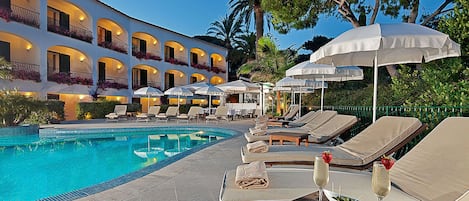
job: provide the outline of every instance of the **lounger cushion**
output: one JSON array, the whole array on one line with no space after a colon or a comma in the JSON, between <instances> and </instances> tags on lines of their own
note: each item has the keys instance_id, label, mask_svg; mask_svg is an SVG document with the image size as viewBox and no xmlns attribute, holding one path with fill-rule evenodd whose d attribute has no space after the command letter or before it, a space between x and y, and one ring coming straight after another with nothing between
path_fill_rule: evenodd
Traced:
<instances>
[{"instance_id":1,"label":"lounger cushion","mask_svg":"<svg viewBox=\"0 0 469 201\"><path fill-rule=\"evenodd\" d=\"M357 135L344 143L337 147L350 154L362 159L361 163L351 164L349 165L364 165L370 163L384 154L389 150L396 146L405 139L412 134L422 126L422 124L417 118L409 117L404 117L387 116L379 118L376 122L369 126Z\"/></svg>"},{"instance_id":2,"label":"lounger cushion","mask_svg":"<svg viewBox=\"0 0 469 201\"><path fill-rule=\"evenodd\" d=\"M241 151L242 159L244 163L248 163L254 161L277 162L282 162L303 161L314 162L315 156L320 156L324 151L328 151L332 153L334 157L331 163L334 164L353 164L360 163L361 159L334 147L319 145L314 145L307 147L291 145L271 145L268 152L264 153L254 153L248 152L246 146L243 146Z\"/></svg>"},{"instance_id":3,"label":"lounger cushion","mask_svg":"<svg viewBox=\"0 0 469 201\"><path fill-rule=\"evenodd\" d=\"M408 153L398 160L391 169L391 178L392 182L408 193L421 200L455 200L463 195L469 188L469 155L467 152L467 144L469 141L469 117L451 117L444 120L436 127Z\"/></svg>"},{"instance_id":4,"label":"lounger cushion","mask_svg":"<svg viewBox=\"0 0 469 201\"><path fill-rule=\"evenodd\" d=\"M324 124L311 132L310 131L311 136L311 140L316 143L321 143L327 141L336 136L342 133L347 129L354 125L358 120L356 116L348 115L337 115Z\"/></svg>"},{"instance_id":5,"label":"lounger cushion","mask_svg":"<svg viewBox=\"0 0 469 201\"><path fill-rule=\"evenodd\" d=\"M305 125L302 127L311 131L317 128L322 125L328 121L337 114L337 111L322 111L322 113L319 111L320 114L311 121L310 121Z\"/></svg>"},{"instance_id":6,"label":"lounger cushion","mask_svg":"<svg viewBox=\"0 0 469 201\"><path fill-rule=\"evenodd\" d=\"M249 142L262 141L266 141L270 139L270 136L268 135L254 135L249 132L246 132L244 135L247 141Z\"/></svg>"}]
</instances>

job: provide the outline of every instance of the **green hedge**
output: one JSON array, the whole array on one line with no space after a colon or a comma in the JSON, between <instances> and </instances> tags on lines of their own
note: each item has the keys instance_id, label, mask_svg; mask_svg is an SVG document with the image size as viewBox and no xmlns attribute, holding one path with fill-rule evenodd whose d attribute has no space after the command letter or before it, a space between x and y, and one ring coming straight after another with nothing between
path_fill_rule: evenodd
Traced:
<instances>
[{"instance_id":1,"label":"green hedge","mask_svg":"<svg viewBox=\"0 0 469 201\"><path fill-rule=\"evenodd\" d=\"M105 115L110 113L114 111L115 105L122 105L120 102L116 101L100 101L98 102L84 102L78 103L77 112L77 119L82 120L82 119L86 119L86 115L89 114L94 119L105 118ZM133 103L129 104L124 104L127 105L127 112L141 112L141 104L137 103Z\"/></svg>"}]
</instances>

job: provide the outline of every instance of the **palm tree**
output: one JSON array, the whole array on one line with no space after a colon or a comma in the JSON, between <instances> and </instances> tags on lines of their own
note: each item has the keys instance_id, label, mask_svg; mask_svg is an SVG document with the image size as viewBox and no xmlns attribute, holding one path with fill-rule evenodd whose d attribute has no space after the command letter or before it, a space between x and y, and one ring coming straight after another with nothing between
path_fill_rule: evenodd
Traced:
<instances>
[{"instance_id":1,"label":"palm tree","mask_svg":"<svg viewBox=\"0 0 469 201\"><path fill-rule=\"evenodd\" d=\"M12 76L11 71L12 70L11 63L6 60L5 58L1 57L0 58L0 79L11 79Z\"/></svg>"},{"instance_id":2,"label":"palm tree","mask_svg":"<svg viewBox=\"0 0 469 201\"><path fill-rule=\"evenodd\" d=\"M241 27L242 29L242 21L236 18L237 17L233 14L229 14L231 15L227 15L219 21L214 21L216 22L211 23L211 27L207 30L207 34L212 35L224 41L224 45L228 50L232 50L233 49L233 45L235 41L237 36L242 32Z\"/></svg>"},{"instance_id":3,"label":"palm tree","mask_svg":"<svg viewBox=\"0 0 469 201\"><path fill-rule=\"evenodd\" d=\"M234 48L242 53L242 54L245 58L245 60L243 63L247 61L250 61L255 59L256 49L256 37L255 33L251 32L250 33L246 33L241 35L237 37L235 42L235 46Z\"/></svg>"},{"instance_id":4,"label":"palm tree","mask_svg":"<svg viewBox=\"0 0 469 201\"><path fill-rule=\"evenodd\" d=\"M229 3L231 5L232 11L233 14L238 16L243 19L247 26L248 28L249 26L251 21L251 17L253 13L254 15L255 26L256 32L256 41L258 41L262 36L263 38L264 30L264 11L261 6L261 4L262 0L230 0Z\"/></svg>"}]
</instances>

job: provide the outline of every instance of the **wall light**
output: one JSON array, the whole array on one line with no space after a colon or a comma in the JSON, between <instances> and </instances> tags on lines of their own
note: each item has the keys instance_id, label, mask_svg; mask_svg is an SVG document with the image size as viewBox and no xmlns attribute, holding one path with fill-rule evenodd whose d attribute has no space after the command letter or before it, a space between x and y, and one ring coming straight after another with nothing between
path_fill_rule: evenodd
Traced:
<instances>
[{"instance_id":1,"label":"wall light","mask_svg":"<svg viewBox=\"0 0 469 201\"><path fill-rule=\"evenodd\" d=\"M153 101L156 101L158 99L154 98L153 97Z\"/></svg>"},{"instance_id":2,"label":"wall light","mask_svg":"<svg viewBox=\"0 0 469 201\"><path fill-rule=\"evenodd\" d=\"M201 53L202 58L205 54L203 53Z\"/></svg>"},{"instance_id":3,"label":"wall light","mask_svg":"<svg viewBox=\"0 0 469 201\"><path fill-rule=\"evenodd\" d=\"M32 49L32 45L30 44L29 43L26 47L27 52L28 51Z\"/></svg>"},{"instance_id":4,"label":"wall light","mask_svg":"<svg viewBox=\"0 0 469 201\"><path fill-rule=\"evenodd\" d=\"M179 102L182 103L183 101L183 99L180 99Z\"/></svg>"},{"instance_id":5,"label":"wall light","mask_svg":"<svg viewBox=\"0 0 469 201\"><path fill-rule=\"evenodd\" d=\"M83 22L85 18L84 16L80 16L79 19L79 21Z\"/></svg>"},{"instance_id":6,"label":"wall light","mask_svg":"<svg viewBox=\"0 0 469 201\"><path fill-rule=\"evenodd\" d=\"M79 99L82 100L85 96L86 95L79 95Z\"/></svg>"},{"instance_id":7,"label":"wall light","mask_svg":"<svg viewBox=\"0 0 469 201\"><path fill-rule=\"evenodd\" d=\"M180 78L184 77L184 74L182 72L179 76Z\"/></svg>"},{"instance_id":8,"label":"wall light","mask_svg":"<svg viewBox=\"0 0 469 201\"><path fill-rule=\"evenodd\" d=\"M219 78L218 83L221 83L223 81L220 79Z\"/></svg>"},{"instance_id":9,"label":"wall light","mask_svg":"<svg viewBox=\"0 0 469 201\"><path fill-rule=\"evenodd\" d=\"M181 47L180 46L179 51L183 51L184 49L185 48Z\"/></svg>"},{"instance_id":10,"label":"wall light","mask_svg":"<svg viewBox=\"0 0 469 201\"><path fill-rule=\"evenodd\" d=\"M155 46L157 44L157 40L154 40L153 43Z\"/></svg>"},{"instance_id":11,"label":"wall light","mask_svg":"<svg viewBox=\"0 0 469 201\"><path fill-rule=\"evenodd\" d=\"M222 58L219 58L218 61L222 61Z\"/></svg>"},{"instance_id":12,"label":"wall light","mask_svg":"<svg viewBox=\"0 0 469 201\"><path fill-rule=\"evenodd\" d=\"M85 58L84 56L80 56L79 61L82 62L86 59Z\"/></svg>"},{"instance_id":13,"label":"wall light","mask_svg":"<svg viewBox=\"0 0 469 201\"><path fill-rule=\"evenodd\" d=\"M122 65L120 64L119 65L118 63L117 68L119 71L122 67Z\"/></svg>"},{"instance_id":14,"label":"wall light","mask_svg":"<svg viewBox=\"0 0 469 201\"><path fill-rule=\"evenodd\" d=\"M203 77L202 76L201 81L204 81L205 79L205 77Z\"/></svg>"},{"instance_id":15,"label":"wall light","mask_svg":"<svg viewBox=\"0 0 469 201\"><path fill-rule=\"evenodd\" d=\"M120 36L121 35L121 31L119 30L116 32L117 36Z\"/></svg>"},{"instance_id":16,"label":"wall light","mask_svg":"<svg viewBox=\"0 0 469 201\"><path fill-rule=\"evenodd\" d=\"M153 69L153 74L155 74L159 71L155 69L154 71Z\"/></svg>"},{"instance_id":17,"label":"wall light","mask_svg":"<svg viewBox=\"0 0 469 201\"><path fill-rule=\"evenodd\" d=\"M26 97L29 97L33 94L31 92L27 92L24 94Z\"/></svg>"},{"instance_id":18,"label":"wall light","mask_svg":"<svg viewBox=\"0 0 469 201\"><path fill-rule=\"evenodd\" d=\"M121 100L121 97L116 97L116 100L119 101Z\"/></svg>"}]
</instances>

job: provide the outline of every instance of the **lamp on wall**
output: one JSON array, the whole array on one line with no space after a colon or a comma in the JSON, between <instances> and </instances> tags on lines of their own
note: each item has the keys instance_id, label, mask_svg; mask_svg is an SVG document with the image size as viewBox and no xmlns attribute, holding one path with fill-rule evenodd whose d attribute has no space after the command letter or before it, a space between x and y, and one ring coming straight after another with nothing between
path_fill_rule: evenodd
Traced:
<instances>
[{"instance_id":1,"label":"lamp on wall","mask_svg":"<svg viewBox=\"0 0 469 201\"><path fill-rule=\"evenodd\" d=\"M79 61L82 62L86 59L85 58L84 56L80 56Z\"/></svg>"},{"instance_id":2,"label":"lamp on wall","mask_svg":"<svg viewBox=\"0 0 469 201\"><path fill-rule=\"evenodd\" d=\"M159 71L155 69L154 69L153 72L153 74L155 74Z\"/></svg>"},{"instance_id":3,"label":"lamp on wall","mask_svg":"<svg viewBox=\"0 0 469 201\"><path fill-rule=\"evenodd\" d=\"M184 74L182 73L181 72L179 76L180 78L184 77Z\"/></svg>"},{"instance_id":4,"label":"lamp on wall","mask_svg":"<svg viewBox=\"0 0 469 201\"><path fill-rule=\"evenodd\" d=\"M184 49L185 48L181 47L180 46L179 51L183 51Z\"/></svg>"},{"instance_id":5,"label":"lamp on wall","mask_svg":"<svg viewBox=\"0 0 469 201\"><path fill-rule=\"evenodd\" d=\"M153 43L155 46L157 44L157 40L154 40Z\"/></svg>"},{"instance_id":6,"label":"lamp on wall","mask_svg":"<svg viewBox=\"0 0 469 201\"><path fill-rule=\"evenodd\" d=\"M120 64L119 65L118 63L117 68L119 71L122 67L122 65Z\"/></svg>"},{"instance_id":7,"label":"lamp on wall","mask_svg":"<svg viewBox=\"0 0 469 201\"><path fill-rule=\"evenodd\" d=\"M121 35L121 31L119 30L116 32L117 36L120 36Z\"/></svg>"},{"instance_id":8,"label":"lamp on wall","mask_svg":"<svg viewBox=\"0 0 469 201\"><path fill-rule=\"evenodd\" d=\"M201 81L204 81L205 79L205 77L201 77Z\"/></svg>"},{"instance_id":9,"label":"lamp on wall","mask_svg":"<svg viewBox=\"0 0 469 201\"><path fill-rule=\"evenodd\" d=\"M85 18L84 16L80 16L79 19L80 22L83 22Z\"/></svg>"},{"instance_id":10,"label":"lamp on wall","mask_svg":"<svg viewBox=\"0 0 469 201\"><path fill-rule=\"evenodd\" d=\"M27 52L28 51L32 49L32 45L30 44L29 43L26 47Z\"/></svg>"},{"instance_id":11,"label":"lamp on wall","mask_svg":"<svg viewBox=\"0 0 469 201\"><path fill-rule=\"evenodd\" d=\"M205 54L203 53L201 53L202 58Z\"/></svg>"}]
</instances>

